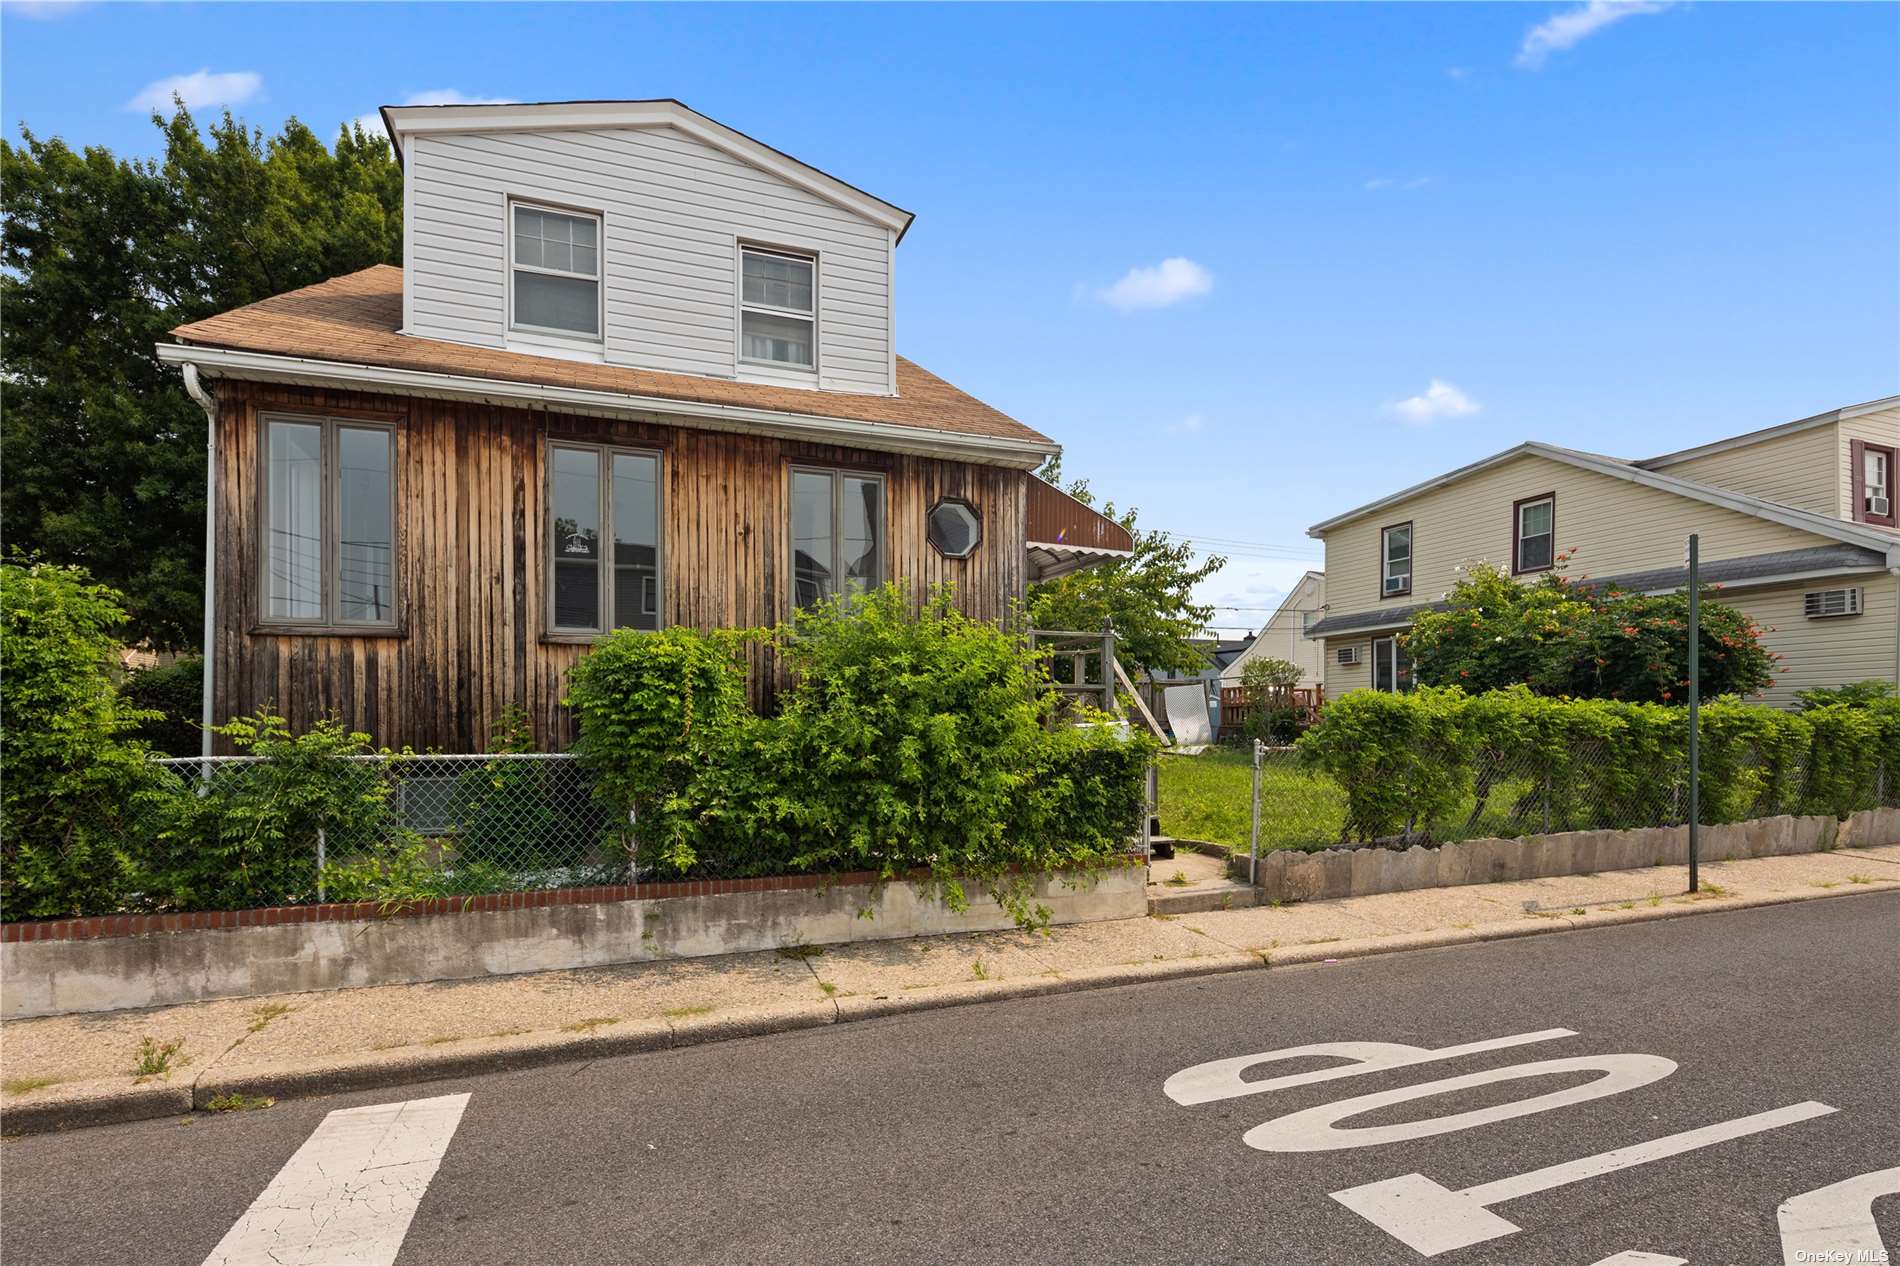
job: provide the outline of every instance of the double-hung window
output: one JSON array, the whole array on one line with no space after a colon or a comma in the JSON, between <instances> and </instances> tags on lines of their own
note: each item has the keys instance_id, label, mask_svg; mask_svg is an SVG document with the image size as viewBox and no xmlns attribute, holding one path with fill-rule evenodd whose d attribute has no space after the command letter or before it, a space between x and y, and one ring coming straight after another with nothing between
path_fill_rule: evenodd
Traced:
<instances>
[{"instance_id":1,"label":"double-hung window","mask_svg":"<svg viewBox=\"0 0 1900 1266\"><path fill-rule=\"evenodd\" d=\"M398 621L395 545L395 431L391 425L295 415L267 415L262 419L263 519L265 530L261 561L261 614L263 623L319 627L393 628Z\"/></svg>"},{"instance_id":2,"label":"double-hung window","mask_svg":"<svg viewBox=\"0 0 1900 1266\"><path fill-rule=\"evenodd\" d=\"M1855 440L1852 444L1851 459L1854 463L1853 492L1855 500L1855 518L1861 521L1894 527L1897 520L1895 501L1896 448Z\"/></svg>"},{"instance_id":3,"label":"double-hung window","mask_svg":"<svg viewBox=\"0 0 1900 1266\"><path fill-rule=\"evenodd\" d=\"M740 328L740 360L798 370L813 370L816 365L816 258L809 256L742 246L741 253Z\"/></svg>"},{"instance_id":4,"label":"double-hung window","mask_svg":"<svg viewBox=\"0 0 1900 1266\"><path fill-rule=\"evenodd\" d=\"M1383 529L1381 546L1382 568L1381 597L1409 595L1412 588L1412 524L1408 522Z\"/></svg>"},{"instance_id":5,"label":"double-hung window","mask_svg":"<svg viewBox=\"0 0 1900 1266\"><path fill-rule=\"evenodd\" d=\"M596 216L515 203L511 205L511 328L598 340L601 334L600 265L600 220Z\"/></svg>"},{"instance_id":6,"label":"double-hung window","mask_svg":"<svg viewBox=\"0 0 1900 1266\"><path fill-rule=\"evenodd\" d=\"M861 593L882 583L884 569L885 493L881 476L795 467L790 471L793 601L801 609L843 594Z\"/></svg>"},{"instance_id":7,"label":"double-hung window","mask_svg":"<svg viewBox=\"0 0 1900 1266\"><path fill-rule=\"evenodd\" d=\"M549 631L555 635L584 636L624 628L654 630L662 627L660 523L660 457L657 453L558 443L548 447L549 558Z\"/></svg>"},{"instance_id":8,"label":"double-hung window","mask_svg":"<svg viewBox=\"0 0 1900 1266\"><path fill-rule=\"evenodd\" d=\"M1520 574L1548 570L1554 565L1554 493L1517 502L1514 507L1513 574Z\"/></svg>"},{"instance_id":9,"label":"double-hung window","mask_svg":"<svg viewBox=\"0 0 1900 1266\"><path fill-rule=\"evenodd\" d=\"M1387 636L1374 639L1372 643L1372 685L1375 690L1390 692L1407 692L1413 686L1412 665L1400 636Z\"/></svg>"}]
</instances>

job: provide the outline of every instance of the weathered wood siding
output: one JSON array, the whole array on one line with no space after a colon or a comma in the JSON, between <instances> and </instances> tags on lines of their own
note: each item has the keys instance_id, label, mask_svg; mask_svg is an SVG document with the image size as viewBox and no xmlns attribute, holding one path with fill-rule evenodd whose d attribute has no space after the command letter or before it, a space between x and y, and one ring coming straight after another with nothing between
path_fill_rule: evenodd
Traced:
<instances>
[{"instance_id":1,"label":"weathered wood siding","mask_svg":"<svg viewBox=\"0 0 1900 1266\"><path fill-rule=\"evenodd\" d=\"M674 625L749 627L772 624L789 616L788 466L802 464L881 472L886 480L887 573L921 593L926 586L954 582L962 609L978 619L1004 620L1025 589L1025 486L1028 476L1016 470L641 422L621 422L444 401L227 382L217 384L219 431L216 711L220 719L271 704L300 729L333 712L382 744L455 752L481 751L493 722L509 705L525 708L545 749L566 746L573 734L561 702L567 670L588 648L546 639L544 465L548 439L659 449L663 465L663 610ZM401 630L395 635L260 634L258 469L260 412L391 419L397 423L397 560ZM967 560L944 559L925 539L926 512L946 494L977 505L985 519L982 544ZM753 679L763 693L773 670L759 657Z\"/></svg>"}]
</instances>

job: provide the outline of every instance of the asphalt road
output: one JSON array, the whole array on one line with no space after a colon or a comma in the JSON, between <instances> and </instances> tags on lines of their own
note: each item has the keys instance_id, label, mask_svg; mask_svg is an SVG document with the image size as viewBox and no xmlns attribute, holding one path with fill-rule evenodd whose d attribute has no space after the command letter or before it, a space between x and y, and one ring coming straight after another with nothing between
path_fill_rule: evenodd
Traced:
<instances>
[{"instance_id":1,"label":"asphalt road","mask_svg":"<svg viewBox=\"0 0 1900 1266\"><path fill-rule=\"evenodd\" d=\"M400 1245L403 1266L570 1263L960 1262L1413 1263L1587 1266L1636 1250L1703 1266L1783 1261L1776 1207L1792 1196L1900 1164L1900 895L1879 894L1303 967L990 1004L556 1068L283 1104L268 1111L137 1124L5 1142L0 1249L8 1263L202 1263L333 1110L467 1092L466 1106ZM1172 1075L1203 1062L1329 1041L1395 1043L1433 1049L1562 1028L1575 1034L1283 1089L1181 1104L1162 1089ZM1389 1216L1423 1226L1461 1206L1448 1234L1495 1236L1428 1258L1330 1194L1411 1174L1492 1202L1431 1198ZM1507 1180L1581 1158L1806 1102L1837 1109L1595 1174ZM1533 1062L1613 1055L1643 1057L1454 1090L1415 1102L1355 1107L1332 1126L1286 1116L1359 1096ZM1631 1088L1443 1133L1381 1141L1376 1130L1622 1080ZM1900 1253L1900 1194L1871 1203L1877 1231ZM1249 1081L1343 1064L1306 1057L1245 1074ZM1281 1147L1344 1142L1330 1150L1259 1150L1242 1136L1277 1117L1264 1142Z\"/></svg>"}]
</instances>

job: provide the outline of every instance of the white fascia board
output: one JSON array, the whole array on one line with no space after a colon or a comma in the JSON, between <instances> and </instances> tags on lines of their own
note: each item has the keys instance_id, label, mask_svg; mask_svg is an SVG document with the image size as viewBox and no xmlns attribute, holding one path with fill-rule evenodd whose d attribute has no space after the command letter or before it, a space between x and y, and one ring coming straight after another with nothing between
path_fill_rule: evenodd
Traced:
<instances>
[{"instance_id":1,"label":"white fascia board","mask_svg":"<svg viewBox=\"0 0 1900 1266\"><path fill-rule=\"evenodd\" d=\"M1759 588L1790 584L1802 584L1835 577L1885 573L1888 569L1885 565L1870 565L1858 567L1820 567L1807 571L1726 581L1711 582L1712 587L1724 591ZM1681 585L1640 591L1648 597L1672 594L1680 591Z\"/></svg>"},{"instance_id":2,"label":"white fascia board","mask_svg":"<svg viewBox=\"0 0 1900 1266\"><path fill-rule=\"evenodd\" d=\"M1031 470L1061 451L1059 445L892 424L667 398L180 344L158 344L161 363L194 366L210 376L441 398L631 420L666 420L720 429Z\"/></svg>"},{"instance_id":3,"label":"white fascia board","mask_svg":"<svg viewBox=\"0 0 1900 1266\"><path fill-rule=\"evenodd\" d=\"M848 184L672 100L590 101L535 104L422 106L383 106L381 112L398 157L406 160L409 135L438 134L671 127L893 231L900 241L915 215Z\"/></svg>"},{"instance_id":4,"label":"white fascia board","mask_svg":"<svg viewBox=\"0 0 1900 1266\"><path fill-rule=\"evenodd\" d=\"M1893 535L1847 521L1832 518L1713 485L1656 472L1625 461L1535 441L1525 442L1310 527L1307 535L1322 539L1334 528L1520 456L1533 455L1674 494L1828 538L1889 551L1889 558L1900 557L1900 544Z\"/></svg>"}]
</instances>

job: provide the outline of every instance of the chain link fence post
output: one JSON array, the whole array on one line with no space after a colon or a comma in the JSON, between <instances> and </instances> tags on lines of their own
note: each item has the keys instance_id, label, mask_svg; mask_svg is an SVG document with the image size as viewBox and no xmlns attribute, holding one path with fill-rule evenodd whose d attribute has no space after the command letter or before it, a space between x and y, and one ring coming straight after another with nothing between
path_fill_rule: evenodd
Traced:
<instances>
[{"instance_id":1,"label":"chain link fence post","mask_svg":"<svg viewBox=\"0 0 1900 1266\"><path fill-rule=\"evenodd\" d=\"M1256 737L1252 744L1250 847L1249 878L1250 885L1258 885L1260 821L1260 795L1262 764L1266 745Z\"/></svg>"},{"instance_id":2,"label":"chain link fence post","mask_svg":"<svg viewBox=\"0 0 1900 1266\"><path fill-rule=\"evenodd\" d=\"M326 882L327 854L327 838L325 828L319 827L317 833L317 848L316 852L317 868L317 898L319 903L325 902L327 898Z\"/></svg>"}]
</instances>

